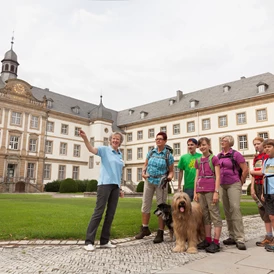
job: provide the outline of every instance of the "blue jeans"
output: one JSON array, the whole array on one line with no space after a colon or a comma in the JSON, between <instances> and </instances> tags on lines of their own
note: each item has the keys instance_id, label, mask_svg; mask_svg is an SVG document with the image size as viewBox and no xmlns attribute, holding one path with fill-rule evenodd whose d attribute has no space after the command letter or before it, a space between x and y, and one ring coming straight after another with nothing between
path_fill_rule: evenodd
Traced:
<instances>
[{"instance_id":1,"label":"blue jeans","mask_svg":"<svg viewBox=\"0 0 274 274\"><path fill-rule=\"evenodd\" d=\"M189 196L191 201L193 201L194 195L194 189L184 189L183 191L189 195L187 196Z\"/></svg>"},{"instance_id":2,"label":"blue jeans","mask_svg":"<svg viewBox=\"0 0 274 274\"><path fill-rule=\"evenodd\" d=\"M90 244L94 244L95 240L96 233L103 215L106 205L107 208L103 225L100 238L100 244L103 245L109 243L111 225L116 211L117 206L120 193L120 189L118 185L114 184L109 184L107 185L99 185L97 188L97 197L96 206L93 214L90 220L87 230L85 243L86 245Z\"/></svg>"}]
</instances>

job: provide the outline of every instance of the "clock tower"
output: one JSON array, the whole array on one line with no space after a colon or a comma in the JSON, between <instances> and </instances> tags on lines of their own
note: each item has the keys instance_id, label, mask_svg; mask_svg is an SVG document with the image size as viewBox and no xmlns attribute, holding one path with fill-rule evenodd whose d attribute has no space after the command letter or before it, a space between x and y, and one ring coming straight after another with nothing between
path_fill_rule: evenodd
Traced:
<instances>
[{"instance_id":1,"label":"clock tower","mask_svg":"<svg viewBox=\"0 0 274 274\"><path fill-rule=\"evenodd\" d=\"M11 45L11 49L8 51L6 53L3 60L1 61L2 63L1 78L3 82L4 82L9 79L12 79L17 78L17 72L19 64L17 60L17 56L15 52L13 50L13 43L14 38L12 37Z\"/></svg>"}]
</instances>

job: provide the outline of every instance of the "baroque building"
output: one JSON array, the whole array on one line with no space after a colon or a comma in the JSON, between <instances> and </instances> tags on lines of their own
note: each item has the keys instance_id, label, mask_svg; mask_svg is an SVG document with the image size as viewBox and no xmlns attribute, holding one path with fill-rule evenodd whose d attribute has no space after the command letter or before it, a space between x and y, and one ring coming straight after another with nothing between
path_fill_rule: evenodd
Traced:
<instances>
[{"instance_id":1,"label":"baroque building","mask_svg":"<svg viewBox=\"0 0 274 274\"><path fill-rule=\"evenodd\" d=\"M104 106L101 97L98 105L68 97L49 90L33 86L29 83L17 77L19 64L12 45L11 49L3 56L0 84L0 192L34 192L43 191L44 184L59 179L71 178L78 179L99 179L100 158L88 152L79 134L79 128L83 129L89 137L92 144L96 146L103 145L108 145L108 136L115 131L121 131L125 136L125 140L121 147L125 164L123 178L125 184L135 184L142 180L142 169L147 153L155 144L155 136L160 131L165 131L168 136L168 144L174 149L175 167L175 175L173 185L176 189L179 172L177 166L180 156L187 153L187 139L193 137L197 138L205 136L211 139L213 153L217 154L220 150L220 137L226 134L234 135L235 141L234 148L242 153L250 167L255 152L253 146L252 141L257 135L266 138L274 136L274 75L267 73L247 78L243 77L235 81L184 94L180 89L173 95L166 99L120 111L109 109ZM250 182L249 178L245 184L244 191Z\"/></svg>"}]
</instances>

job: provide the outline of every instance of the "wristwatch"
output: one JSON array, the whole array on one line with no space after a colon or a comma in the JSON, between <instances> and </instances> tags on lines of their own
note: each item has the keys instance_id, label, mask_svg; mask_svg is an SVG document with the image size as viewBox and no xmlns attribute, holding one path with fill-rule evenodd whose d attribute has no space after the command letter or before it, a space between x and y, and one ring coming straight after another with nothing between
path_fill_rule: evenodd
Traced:
<instances>
[{"instance_id":1,"label":"wristwatch","mask_svg":"<svg viewBox=\"0 0 274 274\"><path fill-rule=\"evenodd\" d=\"M218 190L213 191L219 194L219 190Z\"/></svg>"}]
</instances>

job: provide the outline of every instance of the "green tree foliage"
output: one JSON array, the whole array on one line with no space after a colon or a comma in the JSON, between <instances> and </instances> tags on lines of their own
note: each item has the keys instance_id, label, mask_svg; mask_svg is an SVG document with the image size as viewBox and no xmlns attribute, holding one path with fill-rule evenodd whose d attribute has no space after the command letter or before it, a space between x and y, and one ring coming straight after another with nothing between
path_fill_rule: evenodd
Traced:
<instances>
[{"instance_id":1,"label":"green tree foliage","mask_svg":"<svg viewBox=\"0 0 274 274\"><path fill-rule=\"evenodd\" d=\"M59 192L59 188L60 188L61 181L55 180L55 181L47 183L46 185L45 183L44 190L44 191L49 192Z\"/></svg>"},{"instance_id":2,"label":"green tree foliage","mask_svg":"<svg viewBox=\"0 0 274 274\"><path fill-rule=\"evenodd\" d=\"M143 192L144 188L144 181L140 181L137 186L136 191L137 192Z\"/></svg>"},{"instance_id":3,"label":"green tree foliage","mask_svg":"<svg viewBox=\"0 0 274 274\"><path fill-rule=\"evenodd\" d=\"M97 192L97 187L98 183L97 180L93 179L89 181L88 180L86 188L86 192Z\"/></svg>"},{"instance_id":4,"label":"green tree foliage","mask_svg":"<svg viewBox=\"0 0 274 274\"><path fill-rule=\"evenodd\" d=\"M90 180L87 179L83 180L74 180L77 182L78 186L78 192L85 192L87 187L87 185L89 181Z\"/></svg>"},{"instance_id":5,"label":"green tree foliage","mask_svg":"<svg viewBox=\"0 0 274 274\"><path fill-rule=\"evenodd\" d=\"M78 191L78 185L76 181L71 178L68 178L62 181L61 182L59 192L62 193L73 193Z\"/></svg>"}]
</instances>

